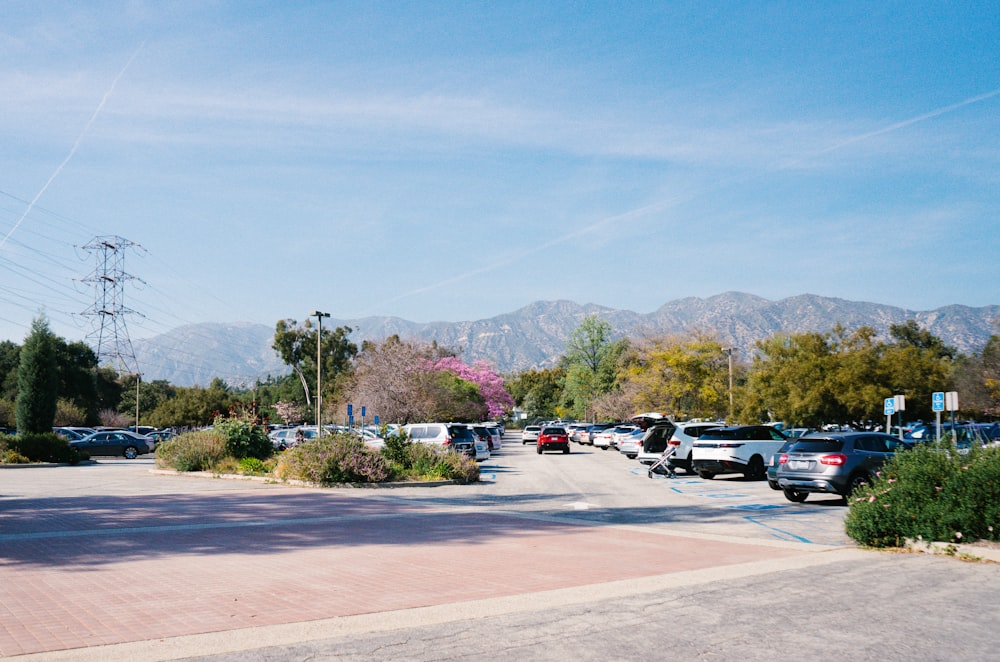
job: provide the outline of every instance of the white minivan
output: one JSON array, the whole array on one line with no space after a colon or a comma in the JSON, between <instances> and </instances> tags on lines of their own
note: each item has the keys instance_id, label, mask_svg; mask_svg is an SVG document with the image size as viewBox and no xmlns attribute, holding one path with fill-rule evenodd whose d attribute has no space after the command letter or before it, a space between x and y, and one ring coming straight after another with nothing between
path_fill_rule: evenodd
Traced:
<instances>
[{"instance_id":1,"label":"white minivan","mask_svg":"<svg viewBox=\"0 0 1000 662\"><path fill-rule=\"evenodd\" d=\"M747 426L723 427L706 431L693 443L692 454L693 469L701 478L710 479L720 473L742 473L749 480L760 480L766 478L766 468L772 456L777 452L787 439L785 435L774 427L766 425L751 425Z\"/></svg>"}]
</instances>

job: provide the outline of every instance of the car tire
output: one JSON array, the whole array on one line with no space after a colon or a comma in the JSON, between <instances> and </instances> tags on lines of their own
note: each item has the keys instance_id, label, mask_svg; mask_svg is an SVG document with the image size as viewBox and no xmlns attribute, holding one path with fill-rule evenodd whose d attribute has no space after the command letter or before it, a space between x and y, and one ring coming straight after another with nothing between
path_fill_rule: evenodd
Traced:
<instances>
[{"instance_id":1,"label":"car tire","mask_svg":"<svg viewBox=\"0 0 1000 662\"><path fill-rule=\"evenodd\" d=\"M124 457L127 459L135 459L138 455L137 447L129 446L124 449Z\"/></svg>"},{"instance_id":2,"label":"car tire","mask_svg":"<svg viewBox=\"0 0 1000 662\"><path fill-rule=\"evenodd\" d=\"M744 473L745 480L758 481L762 479L766 476L766 468L761 457L758 455L754 455L750 460Z\"/></svg>"},{"instance_id":3,"label":"car tire","mask_svg":"<svg viewBox=\"0 0 1000 662\"><path fill-rule=\"evenodd\" d=\"M696 472L701 479L709 480L714 479L715 475L714 473L709 471L700 470Z\"/></svg>"},{"instance_id":4,"label":"car tire","mask_svg":"<svg viewBox=\"0 0 1000 662\"><path fill-rule=\"evenodd\" d=\"M808 492L800 491L790 488L786 488L782 490L785 497L790 501L796 503L804 502L808 496Z\"/></svg>"},{"instance_id":5,"label":"car tire","mask_svg":"<svg viewBox=\"0 0 1000 662\"><path fill-rule=\"evenodd\" d=\"M537 447L537 454L541 454L543 453L543 449L541 445L540 445L538 446Z\"/></svg>"},{"instance_id":6,"label":"car tire","mask_svg":"<svg viewBox=\"0 0 1000 662\"><path fill-rule=\"evenodd\" d=\"M569 448L565 448L564 450L563 448L563 454L568 454L570 453L570 449Z\"/></svg>"},{"instance_id":7,"label":"car tire","mask_svg":"<svg viewBox=\"0 0 1000 662\"><path fill-rule=\"evenodd\" d=\"M849 497L859 488L863 485L869 484L870 480L868 476L864 474L854 474L849 480L845 492L840 496L843 496L845 500Z\"/></svg>"}]
</instances>

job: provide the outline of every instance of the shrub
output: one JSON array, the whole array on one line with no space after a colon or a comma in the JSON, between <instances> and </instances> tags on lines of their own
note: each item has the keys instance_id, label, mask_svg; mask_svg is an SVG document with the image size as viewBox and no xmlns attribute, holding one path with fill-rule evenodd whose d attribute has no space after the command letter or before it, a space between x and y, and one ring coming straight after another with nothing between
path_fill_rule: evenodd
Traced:
<instances>
[{"instance_id":1,"label":"shrub","mask_svg":"<svg viewBox=\"0 0 1000 662\"><path fill-rule=\"evenodd\" d=\"M412 443L406 431L402 429L392 433L389 432L387 428L383 428L381 436L384 440L384 445L381 451L386 460L391 464L403 466L407 466L409 454L409 447Z\"/></svg>"},{"instance_id":2,"label":"shrub","mask_svg":"<svg viewBox=\"0 0 1000 662\"><path fill-rule=\"evenodd\" d=\"M385 480L390 474L388 465L380 453L365 446L362 441L351 435L336 434L313 439L294 447L283 453L275 470L276 475L280 478L301 480L326 485L349 483L379 482Z\"/></svg>"},{"instance_id":3,"label":"shrub","mask_svg":"<svg viewBox=\"0 0 1000 662\"><path fill-rule=\"evenodd\" d=\"M174 469L178 471L199 471L212 470L228 455L225 438L215 430L208 430L186 433L160 444L157 449L156 465Z\"/></svg>"},{"instance_id":4,"label":"shrub","mask_svg":"<svg viewBox=\"0 0 1000 662\"><path fill-rule=\"evenodd\" d=\"M22 456L28 462L43 462L76 464L85 459L89 459L89 455L69 446L67 440L54 433L48 432L6 437L7 454L12 460Z\"/></svg>"},{"instance_id":5,"label":"shrub","mask_svg":"<svg viewBox=\"0 0 1000 662\"><path fill-rule=\"evenodd\" d=\"M901 546L909 539L949 542L967 542L978 539L1000 540L1000 448L973 448L966 454L958 453L947 440L940 443L921 444L913 450L896 454L883 468L872 484L856 491L849 500L849 509L845 522L846 533L860 544L875 547Z\"/></svg>"},{"instance_id":6,"label":"shrub","mask_svg":"<svg viewBox=\"0 0 1000 662\"><path fill-rule=\"evenodd\" d=\"M405 456L401 462L393 464L399 469L401 477L414 479L433 480L458 480L464 482L476 482L479 478L479 469L474 460L462 454L431 445L420 443L410 443L405 448Z\"/></svg>"},{"instance_id":7,"label":"shrub","mask_svg":"<svg viewBox=\"0 0 1000 662\"><path fill-rule=\"evenodd\" d=\"M12 445L16 439L12 436L6 435L0 435L0 464L24 464L31 461L15 449Z\"/></svg>"},{"instance_id":8,"label":"shrub","mask_svg":"<svg viewBox=\"0 0 1000 662\"><path fill-rule=\"evenodd\" d=\"M220 433L225 440L227 452L236 459L253 458L264 460L273 454L273 447L264 428L256 424L251 417L243 415L235 415L229 418L217 417L214 423L214 429Z\"/></svg>"},{"instance_id":9,"label":"shrub","mask_svg":"<svg viewBox=\"0 0 1000 662\"><path fill-rule=\"evenodd\" d=\"M264 461L255 457L249 457L239 460L239 471L241 474L252 475L263 475L269 473L271 469Z\"/></svg>"}]
</instances>

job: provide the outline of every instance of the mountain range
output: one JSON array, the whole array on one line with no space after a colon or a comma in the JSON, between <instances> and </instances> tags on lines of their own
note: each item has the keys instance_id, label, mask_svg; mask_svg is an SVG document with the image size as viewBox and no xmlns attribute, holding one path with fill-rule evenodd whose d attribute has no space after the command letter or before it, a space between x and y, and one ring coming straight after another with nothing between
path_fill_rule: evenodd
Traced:
<instances>
[{"instance_id":1,"label":"mountain range","mask_svg":"<svg viewBox=\"0 0 1000 662\"><path fill-rule=\"evenodd\" d=\"M503 373L553 366L564 352L567 339L586 317L594 314L609 322L616 337L634 337L672 334L697 329L714 332L721 342L737 348L740 356L751 357L756 342L780 332L797 333L809 331L828 332L838 323L849 329L870 325L885 339L890 326L914 319L921 326L965 354L980 351L997 328L1000 306L969 307L955 304L929 311L915 311L893 306L806 294L773 301L746 293L730 292L707 298L686 298L672 301L647 314L567 301L539 301L509 313L476 321L417 323L394 317L329 320L323 326L350 326L352 341L360 345L362 340L380 341L394 333L404 340L432 342L459 350L464 361L485 360ZM248 386L256 380L289 373L271 347L275 327L249 323L204 323L183 326L155 337L132 341L144 380L166 380L178 386L207 385L216 377L234 386Z\"/></svg>"}]
</instances>

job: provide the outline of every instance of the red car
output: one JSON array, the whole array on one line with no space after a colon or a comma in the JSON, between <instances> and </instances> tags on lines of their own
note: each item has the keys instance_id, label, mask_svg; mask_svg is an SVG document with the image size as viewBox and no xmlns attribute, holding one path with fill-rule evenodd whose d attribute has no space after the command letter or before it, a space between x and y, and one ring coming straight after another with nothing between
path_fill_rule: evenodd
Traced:
<instances>
[{"instance_id":1,"label":"red car","mask_svg":"<svg viewBox=\"0 0 1000 662\"><path fill-rule=\"evenodd\" d=\"M570 453L569 442L569 435L564 427L548 426L543 428L538 438L537 445L537 453L541 454L546 450L560 450L565 454Z\"/></svg>"}]
</instances>

